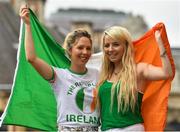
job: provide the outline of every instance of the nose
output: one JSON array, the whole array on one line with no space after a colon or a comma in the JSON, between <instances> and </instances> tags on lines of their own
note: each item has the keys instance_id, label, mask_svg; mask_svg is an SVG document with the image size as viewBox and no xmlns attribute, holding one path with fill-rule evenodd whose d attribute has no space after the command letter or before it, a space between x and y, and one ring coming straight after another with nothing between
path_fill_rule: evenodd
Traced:
<instances>
[{"instance_id":1,"label":"nose","mask_svg":"<svg viewBox=\"0 0 180 132\"><path fill-rule=\"evenodd\" d=\"M88 50L84 48L82 52L83 54L87 54L88 52Z\"/></svg>"},{"instance_id":2,"label":"nose","mask_svg":"<svg viewBox=\"0 0 180 132\"><path fill-rule=\"evenodd\" d=\"M108 50L111 51L113 50L113 46L111 45L110 45Z\"/></svg>"}]
</instances>

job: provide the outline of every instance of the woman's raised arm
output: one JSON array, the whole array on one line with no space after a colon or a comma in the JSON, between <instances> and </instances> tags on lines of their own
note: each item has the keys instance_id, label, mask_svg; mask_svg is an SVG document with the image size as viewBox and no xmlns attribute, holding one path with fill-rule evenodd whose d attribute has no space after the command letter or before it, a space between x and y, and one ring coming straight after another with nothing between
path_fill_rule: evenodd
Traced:
<instances>
[{"instance_id":1,"label":"woman's raised arm","mask_svg":"<svg viewBox=\"0 0 180 132\"><path fill-rule=\"evenodd\" d=\"M32 36L30 21L29 14L29 7L28 9L27 5L22 5L24 6L21 6L19 14L23 21L24 21L25 25L25 48L26 58L28 61L44 79L48 80L52 78L53 78L53 70L49 64L48 64L43 60L38 57L35 52L34 44Z\"/></svg>"},{"instance_id":2,"label":"woman's raised arm","mask_svg":"<svg viewBox=\"0 0 180 132\"><path fill-rule=\"evenodd\" d=\"M162 63L162 67L155 66L150 64L144 63L139 63L137 69L138 67L138 72L139 70L142 74L140 75L144 76L142 77L148 80L164 80L169 78L173 76L172 68L171 65L170 61L168 57L165 49L163 43L160 33L160 31L156 31L155 34L156 41L157 41L160 53L160 55Z\"/></svg>"}]
</instances>

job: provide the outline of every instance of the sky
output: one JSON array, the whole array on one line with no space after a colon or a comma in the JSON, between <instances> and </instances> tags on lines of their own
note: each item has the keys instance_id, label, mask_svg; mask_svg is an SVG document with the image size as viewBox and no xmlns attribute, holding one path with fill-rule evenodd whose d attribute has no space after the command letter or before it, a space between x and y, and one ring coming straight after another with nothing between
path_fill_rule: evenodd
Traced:
<instances>
[{"instance_id":1,"label":"sky","mask_svg":"<svg viewBox=\"0 0 180 132\"><path fill-rule=\"evenodd\" d=\"M144 18L149 27L151 27L155 25L155 24L159 22L163 22L164 23L166 27L167 33L171 47L179 47L180 49L180 0L47 0L45 7L45 16L47 19L50 15L50 14L54 13L60 8L66 9L71 7L76 8L80 8L101 9L109 9L117 11L123 11L127 13L133 12L132 13L132 14L137 15L142 15Z\"/></svg>"}]
</instances>

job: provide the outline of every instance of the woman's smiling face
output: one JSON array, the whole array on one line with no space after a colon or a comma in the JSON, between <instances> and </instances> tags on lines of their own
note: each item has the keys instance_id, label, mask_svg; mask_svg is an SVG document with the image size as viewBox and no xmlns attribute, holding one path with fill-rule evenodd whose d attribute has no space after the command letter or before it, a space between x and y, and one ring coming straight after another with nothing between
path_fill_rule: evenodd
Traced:
<instances>
[{"instance_id":1,"label":"woman's smiling face","mask_svg":"<svg viewBox=\"0 0 180 132\"><path fill-rule=\"evenodd\" d=\"M104 40L103 49L105 54L111 62L116 63L122 62L121 61L122 57L124 53L124 44L119 41L114 40L113 38L108 35L106 35L104 36Z\"/></svg>"},{"instance_id":2,"label":"woman's smiling face","mask_svg":"<svg viewBox=\"0 0 180 132\"><path fill-rule=\"evenodd\" d=\"M86 65L86 64L91 56L92 52L92 45L90 40L88 40L90 39L86 37L82 37L78 39L76 43L77 44L74 44L70 50L71 58L71 63L73 63L80 66L85 65Z\"/></svg>"}]
</instances>

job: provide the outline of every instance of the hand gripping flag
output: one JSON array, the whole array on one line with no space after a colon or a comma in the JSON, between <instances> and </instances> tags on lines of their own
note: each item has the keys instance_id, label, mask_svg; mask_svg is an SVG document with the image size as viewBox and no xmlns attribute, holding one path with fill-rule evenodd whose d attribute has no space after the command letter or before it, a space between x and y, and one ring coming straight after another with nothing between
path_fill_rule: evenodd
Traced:
<instances>
[{"instance_id":1,"label":"hand gripping flag","mask_svg":"<svg viewBox=\"0 0 180 132\"><path fill-rule=\"evenodd\" d=\"M23 25L21 29L19 50L18 51L17 65L13 85L11 95L6 109L1 118L1 122L3 121L4 124L11 124L29 127L48 131L57 130L56 121L57 120L56 101L50 86L34 69L26 60L25 56L24 43L24 36L25 30ZM172 78L168 80L153 82L149 82L143 98L142 113L144 120L145 130L164 130L166 122L167 108L168 96L170 91L171 83ZM70 62L66 56L64 50L53 38L44 28L39 22L31 10L30 15L32 32L33 38L35 44L36 54L43 59L51 65L64 68L70 66ZM160 30L162 39L169 58L171 62L174 76L175 74L175 69L174 64L171 53L170 48L165 29L164 25L160 23L156 25L137 41L134 41L135 51L136 52L135 56L136 62L145 62L150 63L154 65L161 66L161 61L158 47L155 38L154 34L155 30ZM88 67L93 67L98 66L95 68L99 69L101 62L102 53L99 53L92 56L91 60L89 62Z\"/></svg>"}]
</instances>

